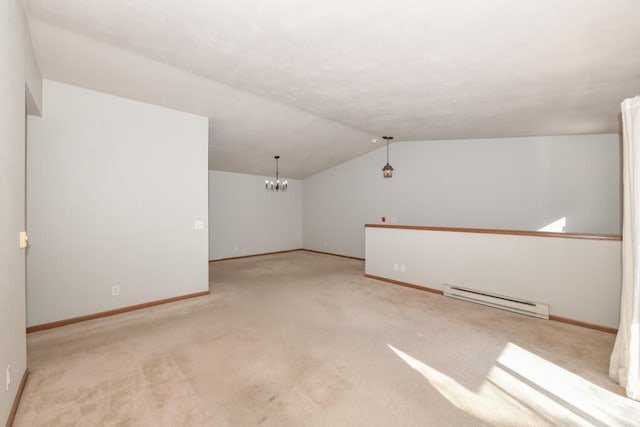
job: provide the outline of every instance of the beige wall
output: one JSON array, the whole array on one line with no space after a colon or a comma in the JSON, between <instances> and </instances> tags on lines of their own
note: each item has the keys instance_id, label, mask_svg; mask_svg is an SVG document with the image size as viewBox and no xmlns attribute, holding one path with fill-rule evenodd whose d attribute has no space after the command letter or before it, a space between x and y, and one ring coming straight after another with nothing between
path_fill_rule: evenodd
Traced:
<instances>
[{"instance_id":1,"label":"beige wall","mask_svg":"<svg viewBox=\"0 0 640 427\"><path fill-rule=\"evenodd\" d=\"M441 290L444 284L459 286L550 305L550 314L612 328L618 328L621 284L621 241L542 237L380 228L366 228L366 273L373 275ZM394 269L394 264L405 265L404 271Z\"/></svg>"},{"instance_id":2,"label":"beige wall","mask_svg":"<svg viewBox=\"0 0 640 427\"><path fill-rule=\"evenodd\" d=\"M17 389L26 367L25 308L25 251L18 248L18 233L25 228L25 90L29 93L29 113L38 113L41 105L41 77L33 51L27 21L21 0L7 0L0 2L0 87L0 379L0 425L4 424L16 395ZM12 382L7 391L4 380L6 369L10 364L12 373Z\"/></svg>"},{"instance_id":3,"label":"beige wall","mask_svg":"<svg viewBox=\"0 0 640 427\"><path fill-rule=\"evenodd\" d=\"M28 255L27 318L30 326L201 291L208 290L208 245L207 164L208 118L198 116L56 82L44 80L44 117L28 119L28 223L31 244ZM112 286L120 286L120 295L112 296ZM195 221L202 221L202 229L195 229Z\"/></svg>"},{"instance_id":4,"label":"beige wall","mask_svg":"<svg viewBox=\"0 0 640 427\"><path fill-rule=\"evenodd\" d=\"M285 192L266 192L264 188L265 180L272 177L215 171L209 171L209 210L212 226L210 230L210 259L216 259L302 248L302 181L289 179L289 189Z\"/></svg>"},{"instance_id":5,"label":"beige wall","mask_svg":"<svg viewBox=\"0 0 640 427\"><path fill-rule=\"evenodd\" d=\"M364 257L364 223L379 223L383 215L390 221L395 217L398 224L437 226L538 230L564 218L566 232L620 233L621 210L620 140L617 134L589 135L437 141L401 142L390 145L390 162L395 169L393 179L383 179L381 170L386 161L385 147L306 179L304 183L303 223L304 248Z\"/></svg>"}]
</instances>

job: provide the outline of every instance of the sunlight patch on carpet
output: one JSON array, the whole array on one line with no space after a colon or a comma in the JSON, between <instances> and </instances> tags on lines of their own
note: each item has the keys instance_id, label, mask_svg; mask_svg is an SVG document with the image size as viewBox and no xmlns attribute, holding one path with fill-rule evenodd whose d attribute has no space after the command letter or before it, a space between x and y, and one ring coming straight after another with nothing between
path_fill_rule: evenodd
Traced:
<instances>
[{"instance_id":1,"label":"sunlight patch on carpet","mask_svg":"<svg viewBox=\"0 0 640 427\"><path fill-rule=\"evenodd\" d=\"M432 367L387 343L387 346L402 360L409 366L420 373L441 395L457 408L466 412L487 423L502 424L518 419L538 418L541 423L568 425L634 425L640 418L640 413L626 398L608 391L512 343L508 343L476 392L467 389L450 376Z\"/></svg>"}]
</instances>

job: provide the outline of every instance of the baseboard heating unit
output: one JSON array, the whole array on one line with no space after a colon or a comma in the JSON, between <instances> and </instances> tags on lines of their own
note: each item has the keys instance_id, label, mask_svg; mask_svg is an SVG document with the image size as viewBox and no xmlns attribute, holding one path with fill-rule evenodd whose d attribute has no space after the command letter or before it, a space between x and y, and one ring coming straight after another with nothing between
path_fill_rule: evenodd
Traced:
<instances>
[{"instance_id":1,"label":"baseboard heating unit","mask_svg":"<svg viewBox=\"0 0 640 427\"><path fill-rule=\"evenodd\" d=\"M445 284L443 287L444 295L450 297L481 304L493 307L539 318L549 319L549 305L491 293L479 290L465 288L453 285Z\"/></svg>"}]
</instances>

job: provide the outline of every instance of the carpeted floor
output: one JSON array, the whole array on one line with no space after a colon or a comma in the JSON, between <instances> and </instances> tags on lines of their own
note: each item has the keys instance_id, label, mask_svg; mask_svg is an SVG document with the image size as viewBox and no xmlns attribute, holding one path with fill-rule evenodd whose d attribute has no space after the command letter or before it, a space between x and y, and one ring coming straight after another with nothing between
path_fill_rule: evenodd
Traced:
<instances>
[{"instance_id":1,"label":"carpeted floor","mask_svg":"<svg viewBox=\"0 0 640 427\"><path fill-rule=\"evenodd\" d=\"M364 278L364 262L305 252L290 253L211 263L212 295L28 335L30 375L14 426L336 426L595 425L640 425L640 404L622 396L622 390L606 377L614 335L555 322L536 319Z\"/></svg>"}]
</instances>

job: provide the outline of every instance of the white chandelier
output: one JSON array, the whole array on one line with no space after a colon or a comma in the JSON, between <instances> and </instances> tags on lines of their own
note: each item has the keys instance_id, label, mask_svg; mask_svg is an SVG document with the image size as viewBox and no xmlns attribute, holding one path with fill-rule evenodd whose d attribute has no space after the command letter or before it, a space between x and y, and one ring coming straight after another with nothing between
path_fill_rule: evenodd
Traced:
<instances>
[{"instance_id":1,"label":"white chandelier","mask_svg":"<svg viewBox=\"0 0 640 427\"><path fill-rule=\"evenodd\" d=\"M286 180L282 183L280 183L279 176L279 166L278 164L280 156L278 155L274 156L276 160L276 178L275 182L267 180L265 182L265 191L275 191L277 192L282 191L286 191L288 187L288 181Z\"/></svg>"}]
</instances>

